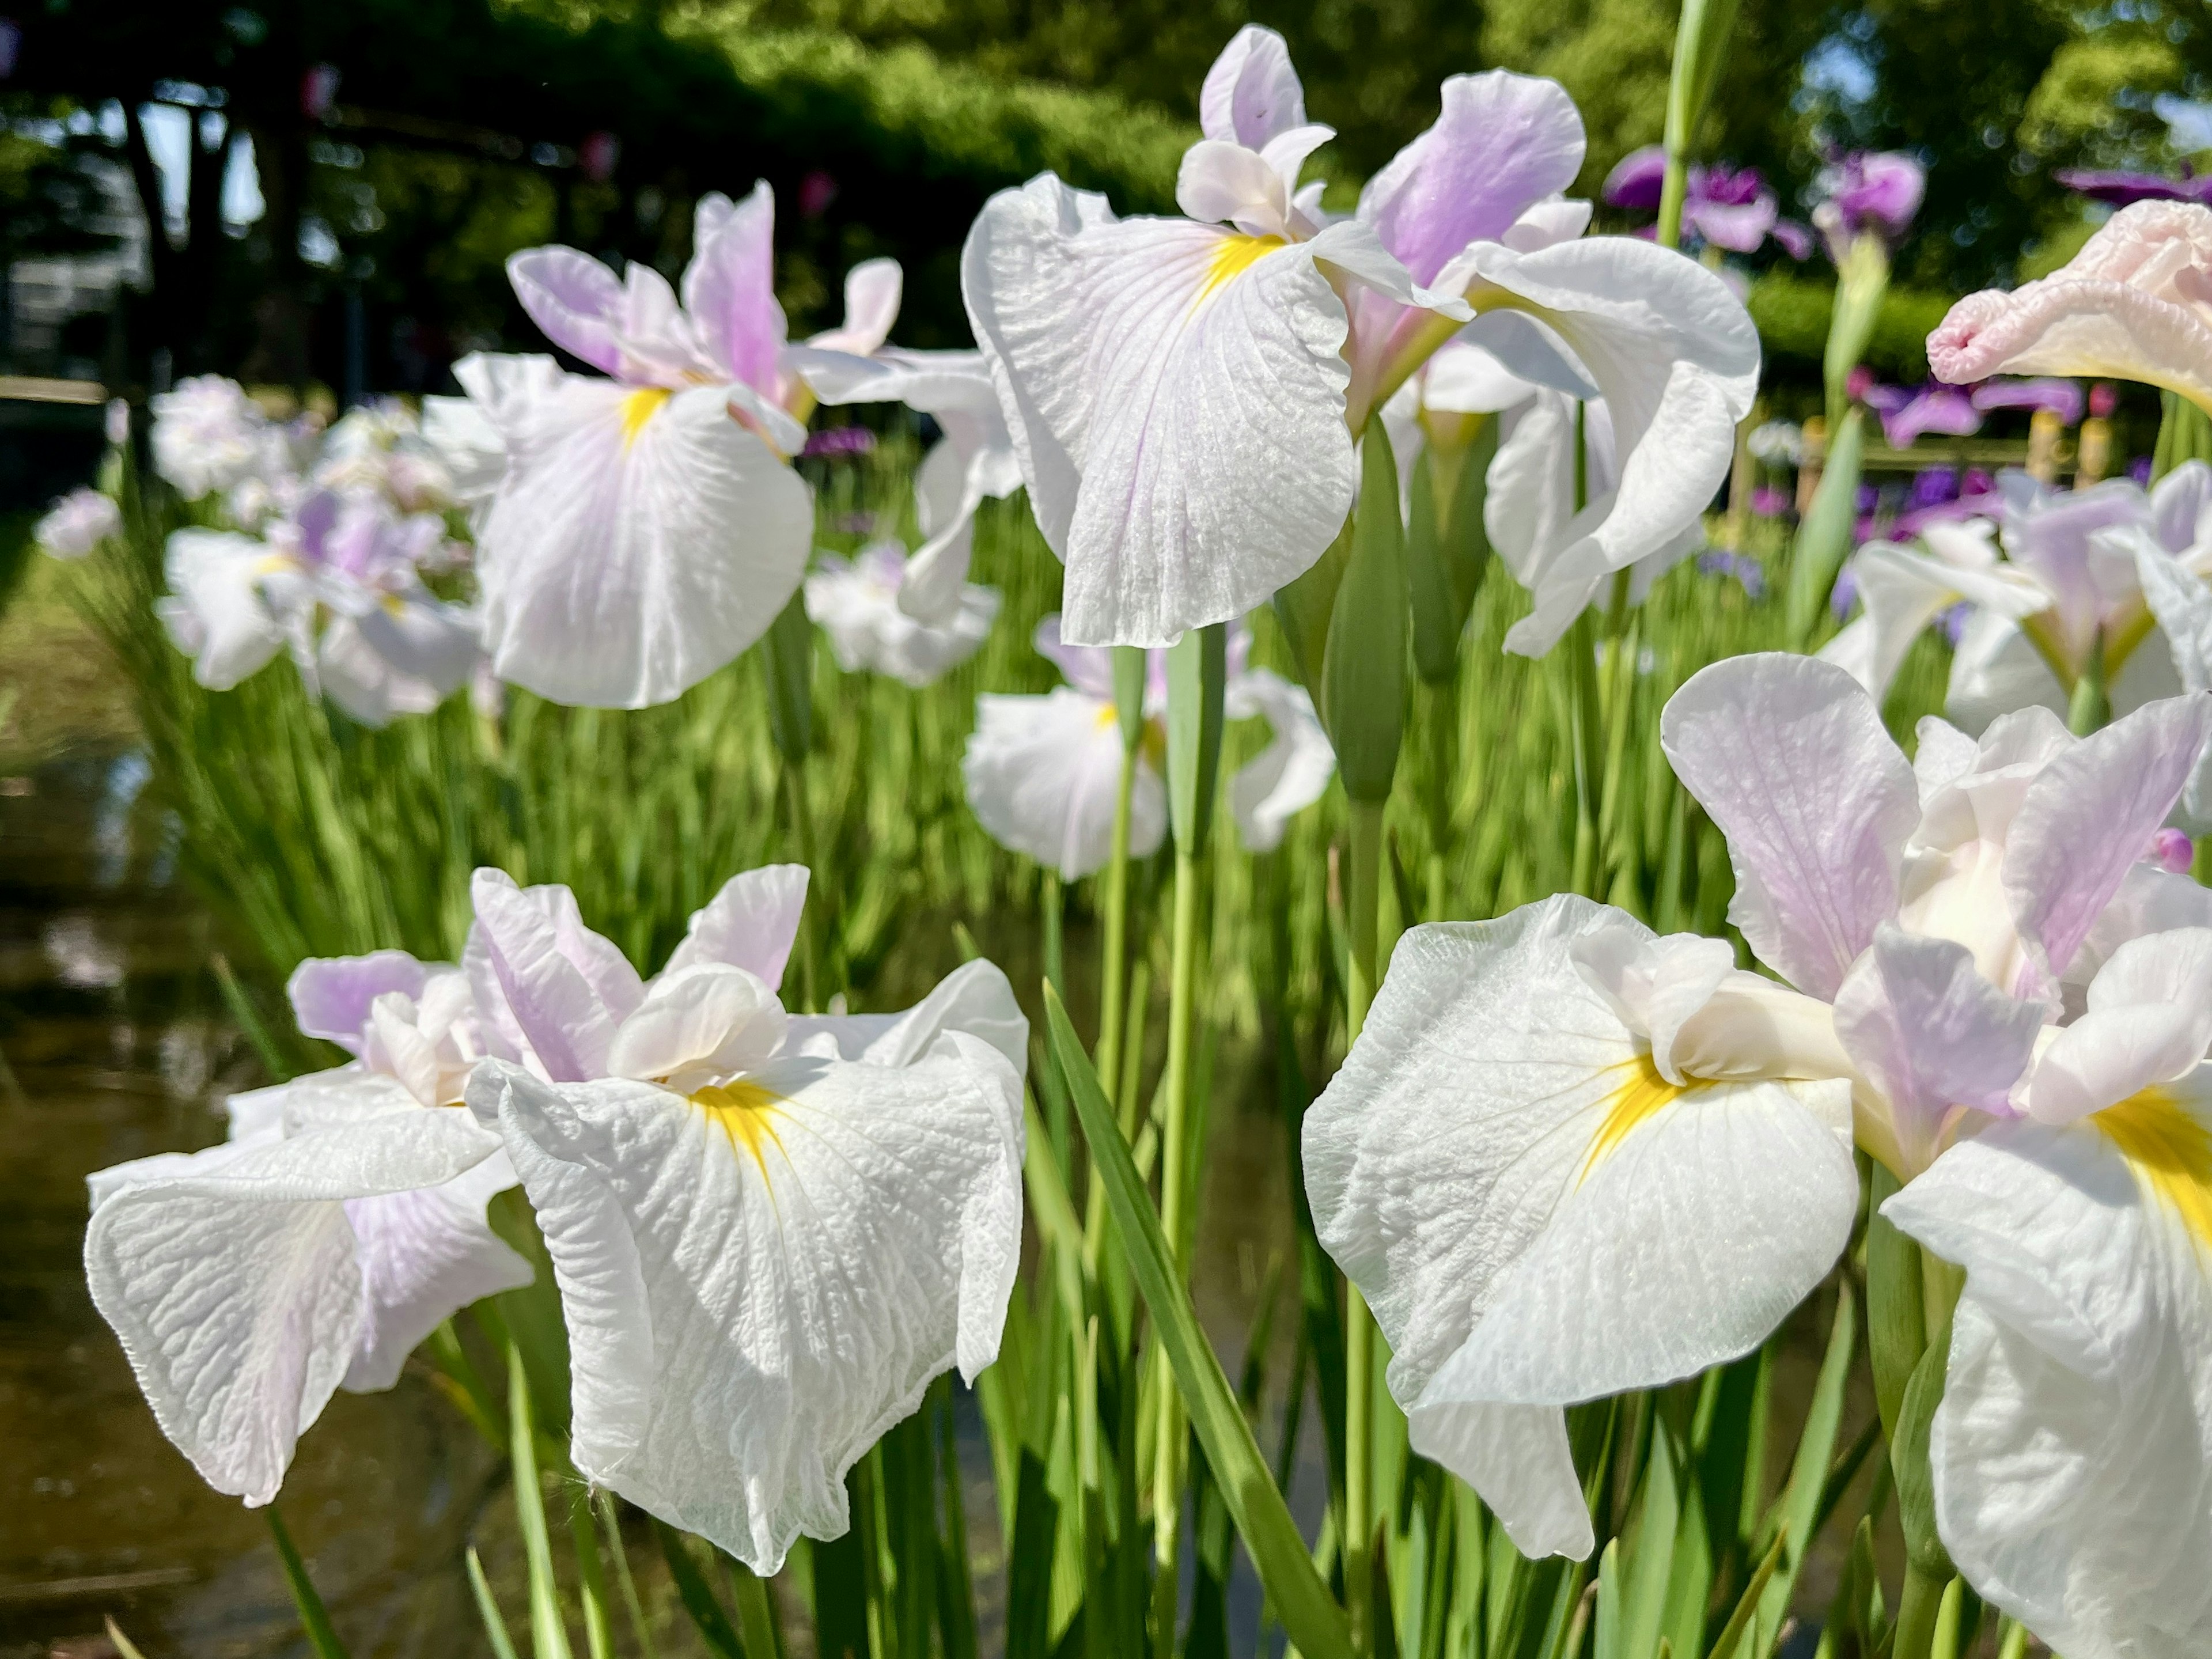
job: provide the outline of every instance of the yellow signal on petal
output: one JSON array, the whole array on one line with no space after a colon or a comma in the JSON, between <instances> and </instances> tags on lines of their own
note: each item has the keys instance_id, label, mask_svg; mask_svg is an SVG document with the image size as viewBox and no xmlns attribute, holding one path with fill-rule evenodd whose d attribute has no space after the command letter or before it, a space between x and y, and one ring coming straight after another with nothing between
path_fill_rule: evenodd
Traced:
<instances>
[{"instance_id":1,"label":"yellow signal on petal","mask_svg":"<svg viewBox=\"0 0 2212 1659\"><path fill-rule=\"evenodd\" d=\"M2212 1129L2165 1089L2153 1087L2094 1115L2090 1121L2112 1141L2138 1179L2179 1218L2202 1247L2212 1249Z\"/></svg>"},{"instance_id":2,"label":"yellow signal on petal","mask_svg":"<svg viewBox=\"0 0 2212 1659\"><path fill-rule=\"evenodd\" d=\"M1634 1129L1686 1091L1686 1086L1670 1084L1660 1073L1647 1052L1610 1068L1620 1078L1605 1101L1606 1114L1577 1177L1577 1186L1585 1182L1599 1164L1613 1153Z\"/></svg>"},{"instance_id":3,"label":"yellow signal on petal","mask_svg":"<svg viewBox=\"0 0 2212 1659\"><path fill-rule=\"evenodd\" d=\"M1274 235L1261 236L1234 234L1222 237L1208 262L1206 276L1194 301L1194 307L1203 303L1218 289L1273 250L1286 246L1285 239Z\"/></svg>"},{"instance_id":4,"label":"yellow signal on petal","mask_svg":"<svg viewBox=\"0 0 2212 1659\"><path fill-rule=\"evenodd\" d=\"M688 1098L726 1134L733 1148L742 1146L750 1156L765 1180L768 1175L763 1146L773 1142L781 1152L782 1146L774 1122L783 1098L760 1085L741 1080L721 1085L711 1085L699 1089Z\"/></svg>"},{"instance_id":5,"label":"yellow signal on petal","mask_svg":"<svg viewBox=\"0 0 2212 1659\"><path fill-rule=\"evenodd\" d=\"M672 395L668 388L647 387L633 391L623 401L621 407L621 422L623 447L625 451L634 445L644 427Z\"/></svg>"}]
</instances>

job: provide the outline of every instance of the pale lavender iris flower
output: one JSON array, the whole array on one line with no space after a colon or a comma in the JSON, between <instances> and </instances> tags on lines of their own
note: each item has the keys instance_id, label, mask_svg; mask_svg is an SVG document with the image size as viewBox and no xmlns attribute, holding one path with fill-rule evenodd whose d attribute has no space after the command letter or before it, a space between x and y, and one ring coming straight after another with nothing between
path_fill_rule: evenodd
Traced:
<instances>
[{"instance_id":1,"label":"pale lavender iris flower","mask_svg":"<svg viewBox=\"0 0 2212 1659\"><path fill-rule=\"evenodd\" d=\"M520 888L497 871L478 871L468 972L481 998L501 1011L467 1096L477 1120L498 1127L543 1231L568 1323L572 1378L571 1452L576 1472L771 1575L798 1534L833 1539L849 1525L844 1475L888 1426L916 1408L932 1379L956 1364L970 1379L994 1359L1022 1247L1023 1073L1028 1029L1003 974L987 962L969 962L906 1013L817 1016L787 1013L777 991L799 927L808 872L787 865L738 875L699 913L658 975L646 981L609 940L585 927L567 888Z\"/></svg>"},{"instance_id":2,"label":"pale lavender iris flower","mask_svg":"<svg viewBox=\"0 0 2212 1659\"><path fill-rule=\"evenodd\" d=\"M485 643L498 676L563 703L633 708L668 701L732 659L763 634L799 585L811 544L811 492L787 462L802 449L813 397L799 368L773 285L774 198L764 182L739 204L710 192L696 209L693 255L678 290L651 266L633 262L623 277L576 249L544 246L514 255L507 267L518 298L547 337L600 374L568 375L547 357L471 357L455 371L503 451L504 466L479 528ZM809 343L823 355L865 355L882 345L897 307L900 275L893 261L857 266L848 281L846 325Z\"/></svg>"},{"instance_id":3,"label":"pale lavender iris flower","mask_svg":"<svg viewBox=\"0 0 2212 1659\"><path fill-rule=\"evenodd\" d=\"M300 1029L351 1052L348 1064L229 1099L229 1139L199 1153L155 1155L94 1173L84 1260L94 1302L114 1329L161 1429L216 1489L262 1505L276 1496L297 1443L337 1388L369 1392L392 1387L411 1349L463 1305L531 1282L532 1268L486 1224L487 1201L516 1181L497 1138L458 1103L484 1049L486 1031L464 973L391 950L361 957L307 961L289 986Z\"/></svg>"},{"instance_id":4,"label":"pale lavender iris flower","mask_svg":"<svg viewBox=\"0 0 2212 1659\"><path fill-rule=\"evenodd\" d=\"M1584 155L1582 119L1557 83L1499 70L1447 79L1437 121L1369 180L1351 217L1331 216L1299 173L1329 129L1306 121L1302 88L1279 34L1248 25L1210 70L1200 99L1203 138L1185 155L1177 191L1185 217L1117 220L1104 200L1045 175L988 204L963 253L963 290L1044 538L1067 565L1064 625L1071 641L1164 646L1188 629L1241 616L1310 568L1339 532L1356 489L1355 440L1376 410L1459 328L1527 379L1594 380L1612 404L1626 454L1620 501L1594 502L1577 540L1576 561L1621 568L1674 536L1710 501L1733 455L1733 429L1755 389L1758 343L1740 304L1716 273L1631 238L1582 239L1589 207L1563 197Z\"/></svg>"}]
</instances>

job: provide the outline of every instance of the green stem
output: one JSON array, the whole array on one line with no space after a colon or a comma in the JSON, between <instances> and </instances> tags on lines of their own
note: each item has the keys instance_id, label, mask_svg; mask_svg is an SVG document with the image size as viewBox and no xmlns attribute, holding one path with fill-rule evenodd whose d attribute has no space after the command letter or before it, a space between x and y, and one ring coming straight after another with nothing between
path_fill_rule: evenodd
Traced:
<instances>
[{"instance_id":1,"label":"green stem","mask_svg":"<svg viewBox=\"0 0 2212 1659\"><path fill-rule=\"evenodd\" d=\"M1354 1654L1366 1655L1373 1650L1370 1486L1374 1410L1372 1395L1374 1324L1358 1286L1346 1281L1344 1561L1346 1601ZM1351 803L1346 896L1350 963L1347 979L1347 1048L1358 1039L1377 984L1380 890L1382 872L1384 803L1358 801Z\"/></svg>"},{"instance_id":2,"label":"green stem","mask_svg":"<svg viewBox=\"0 0 2212 1659\"><path fill-rule=\"evenodd\" d=\"M1114 823L1112 849L1107 872L1102 951L1102 981L1098 1041L1095 1051L1101 1089L1109 1101L1116 1097L1127 986L1127 933L1133 792L1137 767L1137 749L1125 744ZM1094 1179L1092 1195L1094 1206L1103 1200L1103 1193Z\"/></svg>"},{"instance_id":3,"label":"green stem","mask_svg":"<svg viewBox=\"0 0 2212 1659\"><path fill-rule=\"evenodd\" d=\"M1185 1145L1188 1117L1193 1031L1200 975L1198 919L1202 857L1184 844L1176 853L1164 1122L1162 1130L1161 1225L1177 1271L1187 1281L1190 1266L1185 1219L1188 1179ZM1182 1403L1163 1348L1158 1373L1154 1480L1156 1650L1165 1659L1173 1654L1185 1432Z\"/></svg>"},{"instance_id":4,"label":"green stem","mask_svg":"<svg viewBox=\"0 0 2212 1659\"><path fill-rule=\"evenodd\" d=\"M2082 672L2074 683L2069 701L2069 729L2077 736L2088 736L2110 722L2112 713L2106 682L2105 640L2101 628L2094 639Z\"/></svg>"},{"instance_id":5,"label":"green stem","mask_svg":"<svg viewBox=\"0 0 2212 1659\"><path fill-rule=\"evenodd\" d=\"M1458 709L1458 679L1456 659L1452 677L1426 688L1430 700L1429 739L1430 746L1426 795L1431 845L1427 863L1426 920L1433 921L1445 919L1449 847L1451 837L1450 790L1455 745L1455 722Z\"/></svg>"},{"instance_id":6,"label":"green stem","mask_svg":"<svg viewBox=\"0 0 2212 1659\"><path fill-rule=\"evenodd\" d=\"M1671 149L1666 154L1662 197L1656 231L1656 239L1662 246L1672 248L1679 247L1681 219L1686 196L1687 156Z\"/></svg>"},{"instance_id":7,"label":"green stem","mask_svg":"<svg viewBox=\"0 0 2212 1659\"><path fill-rule=\"evenodd\" d=\"M1892 1651L1892 1659L1929 1659L1942 1599L1951 1578L1926 1573L1907 1563Z\"/></svg>"},{"instance_id":8,"label":"green stem","mask_svg":"<svg viewBox=\"0 0 2212 1659\"><path fill-rule=\"evenodd\" d=\"M1099 1033L1095 1055L1101 1090L1109 1102L1117 1101L1127 1015L1128 973L1127 940L1133 791L1139 748L1133 743L1125 744L1106 888L1101 966L1102 978ZM1085 1261L1086 1275L1097 1278L1108 1208L1103 1178L1094 1162L1089 1174L1085 1221Z\"/></svg>"},{"instance_id":9,"label":"green stem","mask_svg":"<svg viewBox=\"0 0 2212 1659\"><path fill-rule=\"evenodd\" d=\"M815 836L802 763L787 757L782 763L781 772L792 836L799 862L817 877ZM819 965L816 938L822 910L817 906L812 917L802 922L798 933L801 994L805 1009L810 1012L819 1010ZM826 884L817 881L811 884L819 898L826 899Z\"/></svg>"},{"instance_id":10,"label":"green stem","mask_svg":"<svg viewBox=\"0 0 2212 1659\"><path fill-rule=\"evenodd\" d=\"M1602 814L1601 791L1603 757L1601 696L1591 613L1587 609L1571 628L1564 646L1570 654L1569 681L1576 805L1575 834L1571 884L1573 892L1596 896L1599 830Z\"/></svg>"}]
</instances>

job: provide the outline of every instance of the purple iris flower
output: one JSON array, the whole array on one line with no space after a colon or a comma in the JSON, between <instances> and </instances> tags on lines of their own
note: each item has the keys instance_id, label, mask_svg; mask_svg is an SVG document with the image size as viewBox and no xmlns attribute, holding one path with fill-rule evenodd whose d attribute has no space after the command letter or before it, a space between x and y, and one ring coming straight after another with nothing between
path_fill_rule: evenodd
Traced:
<instances>
[{"instance_id":1,"label":"purple iris flower","mask_svg":"<svg viewBox=\"0 0 2212 1659\"><path fill-rule=\"evenodd\" d=\"M868 428L854 425L845 425L821 429L808 434L802 453L809 457L844 457L869 453L876 446L876 436Z\"/></svg>"},{"instance_id":2,"label":"purple iris flower","mask_svg":"<svg viewBox=\"0 0 2212 1659\"><path fill-rule=\"evenodd\" d=\"M1777 197L1755 168L1738 168L1723 164L1691 166L1687 172L1681 224L1685 234L1732 252L1750 253L1771 237L1795 258L1803 258L1810 249L1810 235L1804 227L1779 218ZM1611 206L1655 212L1661 206L1666 161L1662 147L1650 144L1629 154L1611 172L1602 190L1603 199Z\"/></svg>"},{"instance_id":3,"label":"purple iris flower","mask_svg":"<svg viewBox=\"0 0 2212 1659\"><path fill-rule=\"evenodd\" d=\"M2058 182L2071 190L2118 208L2145 200L2176 200L2212 204L2212 175L2199 176L2185 162L2179 179L2138 172L2061 169L2055 175Z\"/></svg>"},{"instance_id":4,"label":"purple iris flower","mask_svg":"<svg viewBox=\"0 0 2212 1659\"><path fill-rule=\"evenodd\" d=\"M2084 395L2077 381L2051 376L2022 380L2003 379L1989 380L1973 390L1971 400L1975 410L1984 410L2003 408L2021 408L2051 410L2066 427L2078 423L2084 410Z\"/></svg>"},{"instance_id":5,"label":"purple iris flower","mask_svg":"<svg viewBox=\"0 0 2212 1659\"><path fill-rule=\"evenodd\" d=\"M1964 388L1931 382L1916 392L1896 386L1871 386L1861 399L1880 414L1887 442L1894 449L1909 448L1922 435L1929 432L1963 437L1979 430L1984 416Z\"/></svg>"},{"instance_id":6,"label":"purple iris flower","mask_svg":"<svg viewBox=\"0 0 2212 1659\"><path fill-rule=\"evenodd\" d=\"M1765 598L1767 586L1765 569L1756 559L1721 550L1711 550L1699 556L1697 566L1702 574L1734 578L1750 599L1756 600Z\"/></svg>"},{"instance_id":7,"label":"purple iris flower","mask_svg":"<svg viewBox=\"0 0 2212 1659\"><path fill-rule=\"evenodd\" d=\"M1856 570L1847 562L1838 574L1831 592L1830 605L1832 612L1839 623L1847 618L1857 596L1857 580Z\"/></svg>"},{"instance_id":8,"label":"purple iris flower","mask_svg":"<svg viewBox=\"0 0 2212 1659\"><path fill-rule=\"evenodd\" d=\"M1923 469L1915 475L1907 499L1908 510L1923 509L1955 501L1960 494L1960 479L1957 469L1948 466L1934 466Z\"/></svg>"},{"instance_id":9,"label":"purple iris flower","mask_svg":"<svg viewBox=\"0 0 2212 1659\"><path fill-rule=\"evenodd\" d=\"M1863 234L1874 234L1893 246L1902 237L1921 204L1925 187L1925 167L1911 155L1898 152L1858 152L1841 155L1821 171L1814 188L1822 198L1812 217L1826 242L1832 257L1841 268L1853 242Z\"/></svg>"}]
</instances>

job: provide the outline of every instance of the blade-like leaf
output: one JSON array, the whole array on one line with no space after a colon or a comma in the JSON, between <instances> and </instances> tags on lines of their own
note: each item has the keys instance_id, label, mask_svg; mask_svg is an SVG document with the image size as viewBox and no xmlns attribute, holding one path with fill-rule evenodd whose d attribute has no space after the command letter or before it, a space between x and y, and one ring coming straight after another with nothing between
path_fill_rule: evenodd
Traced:
<instances>
[{"instance_id":1,"label":"blade-like leaf","mask_svg":"<svg viewBox=\"0 0 2212 1659\"><path fill-rule=\"evenodd\" d=\"M1152 1206L1065 1007L1048 987L1046 1006L1054 1048L1073 1087L1079 1119L1102 1176L1124 1249L1229 1510L1279 1620L1305 1659L1352 1659L1344 1615L1314 1570L1309 1551L1271 1477L1244 1414L1190 1304Z\"/></svg>"},{"instance_id":2,"label":"blade-like leaf","mask_svg":"<svg viewBox=\"0 0 2212 1659\"><path fill-rule=\"evenodd\" d=\"M537 1459L536 1437L529 1385L520 1346L508 1345L510 1448L519 1528L524 1540L529 1575L532 1639L535 1659L569 1659L570 1650L560 1606Z\"/></svg>"},{"instance_id":3,"label":"blade-like leaf","mask_svg":"<svg viewBox=\"0 0 2212 1659\"><path fill-rule=\"evenodd\" d=\"M652 1522L682 1603L714 1659L746 1659L745 1652L727 1616L692 1556L685 1535L655 1517Z\"/></svg>"},{"instance_id":4,"label":"blade-like leaf","mask_svg":"<svg viewBox=\"0 0 2212 1659\"><path fill-rule=\"evenodd\" d=\"M465 1551L466 1569L474 1599L495 1659L517 1659L516 1652L475 1547L470 1545Z\"/></svg>"},{"instance_id":5,"label":"blade-like leaf","mask_svg":"<svg viewBox=\"0 0 2212 1659\"><path fill-rule=\"evenodd\" d=\"M276 1508L272 1505L264 1511L277 1552L289 1589L301 1618L303 1632L319 1659L347 1659L347 1650L336 1634L326 1611Z\"/></svg>"}]
</instances>

